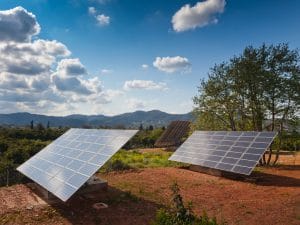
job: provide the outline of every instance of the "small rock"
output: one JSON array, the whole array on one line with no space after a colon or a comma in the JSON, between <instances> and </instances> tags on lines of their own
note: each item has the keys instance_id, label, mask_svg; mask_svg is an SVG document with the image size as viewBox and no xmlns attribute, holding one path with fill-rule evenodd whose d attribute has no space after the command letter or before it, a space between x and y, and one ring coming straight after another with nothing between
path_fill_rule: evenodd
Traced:
<instances>
[{"instance_id":1,"label":"small rock","mask_svg":"<svg viewBox=\"0 0 300 225\"><path fill-rule=\"evenodd\" d=\"M31 205L27 206L26 207L27 210L32 210L34 207Z\"/></svg>"},{"instance_id":2,"label":"small rock","mask_svg":"<svg viewBox=\"0 0 300 225\"><path fill-rule=\"evenodd\" d=\"M97 210L104 209L104 208L108 208L108 205L104 203L95 203L94 205L93 203L93 208Z\"/></svg>"}]
</instances>

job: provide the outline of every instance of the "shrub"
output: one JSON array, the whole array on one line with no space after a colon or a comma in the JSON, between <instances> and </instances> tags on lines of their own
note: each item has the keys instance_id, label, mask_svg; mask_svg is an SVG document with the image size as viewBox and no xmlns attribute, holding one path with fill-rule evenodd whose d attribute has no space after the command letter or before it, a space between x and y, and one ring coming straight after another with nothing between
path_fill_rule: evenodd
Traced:
<instances>
[{"instance_id":1,"label":"shrub","mask_svg":"<svg viewBox=\"0 0 300 225\"><path fill-rule=\"evenodd\" d=\"M105 172L118 171L122 171L132 169L132 167L122 161L117 159L117 160L110 161L106 164L105 169L104 167Z\"/></svg>"},{"instance_id":2,"label":"shrub","mask_svg":"<svg viewBox=\"0 0 300 225\"><path fill-rule=\"evenodd\" d=\"M172 202L173 204L170 209L159 209L157 212L156 217L153 223L153 225L218 225L216 218L209 218L205 211L203 212L202 216L198 217L193 213L191 203L186 207L183 202L183 200L179 192L180 192L179 187L176 182L174 183L171 188L173 194L172 195Z\"/></svg>"}]
</instances>

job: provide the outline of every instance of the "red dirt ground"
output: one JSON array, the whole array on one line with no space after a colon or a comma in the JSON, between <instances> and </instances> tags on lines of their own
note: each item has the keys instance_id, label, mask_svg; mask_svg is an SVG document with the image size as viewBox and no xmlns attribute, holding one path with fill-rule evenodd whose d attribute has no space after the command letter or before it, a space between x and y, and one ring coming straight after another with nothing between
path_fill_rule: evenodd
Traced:
<instances>
[{"instance_id":1,"label":"red dirt ground","mask_svg":"<svg viewBox=\"0 0 300 225\"><path fill-rule=\"evenodd\" d=\"M186 169L172 168L145 169L141 170L119 173L100 174L99 176L108 180L109 186L108 191L92 196L76 196L65 204L48 204L25 185L17 185L0 189L0 224L77 224L134 225L151 224L157 209L161 207L170 205L170 185L175 181L179 184L183 198L185 202L192 201L195 213L200 214L205 209L211 217L215 215L219 221L224 220L227 224L242 225L293 225L300 224L300 165L286 166L282 165L276 168L269 168L259 169L247 181L240 181L191 171ZM93 203L102 202L108 204L108 208L99 210L92 209Z\"/></svg>"}]
</instances>

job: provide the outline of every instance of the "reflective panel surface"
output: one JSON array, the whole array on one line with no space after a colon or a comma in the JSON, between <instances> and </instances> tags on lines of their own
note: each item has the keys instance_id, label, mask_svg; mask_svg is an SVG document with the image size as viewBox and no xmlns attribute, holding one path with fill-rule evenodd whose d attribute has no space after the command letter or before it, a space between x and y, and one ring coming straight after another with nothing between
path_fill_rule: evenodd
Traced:
<instances>
[{"instance_id":1,"label":"reflective panel surface","mask_svg":"<svg viewBox=\"0 0 300 225\"><path fill-rule=\"evenodd\" d=\"M174 153L169 159L170 160L202 166L241 174L250 175L252 171L265 151L271 144L277 133L275 132L258 132L248 131L244 132L232 131L195 131Z\"/></svg>"},{"instance_id":2,"label":"reflective panel surface","mask_svg":"<svg viewBox=\"0 0 300 225\"><path fill-rule=\"evenodd\" d=\"M138 130L117 130L95 129L78 129L72 128L65 133L17 168L16 169L55 195L63 201L67 201L82 185L109 160L111 156L117 152Z\"/></svg>"}]
</instances>

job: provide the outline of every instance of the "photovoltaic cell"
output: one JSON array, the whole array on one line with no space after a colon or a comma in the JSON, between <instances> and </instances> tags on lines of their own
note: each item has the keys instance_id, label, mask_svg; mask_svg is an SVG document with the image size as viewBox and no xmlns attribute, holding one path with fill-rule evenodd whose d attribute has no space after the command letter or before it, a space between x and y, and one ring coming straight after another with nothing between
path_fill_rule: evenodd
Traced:
<instances>
[{"instance_id":1,"label":"photovoltaic cell","mask_svg":"<svg viewBox=\"0 0 300 225\"><path fill-rule=\"evenodd\" d=\"M19 171L64 201L67 201L92 175L100 169L102 165L126 143L137 131L135 130L115 130L93 129L70 129L65 133L17 168L18 172Z\"/></svg>"},{"instance_id":2,"label":"photovoltaic cell","mask_svg":"<svg viewBox=\"0 0 300 225\"><path fill-rule=\"evenodd\" d=\"M208 167L231 172L249 175L252 171L263 154L270 145L277 134L276 132L257 132L251 131L241 132L235 131L231 132L223 131L195 131L174 153L169 159L170 160Z\"/></svg>"}]
</instances>

